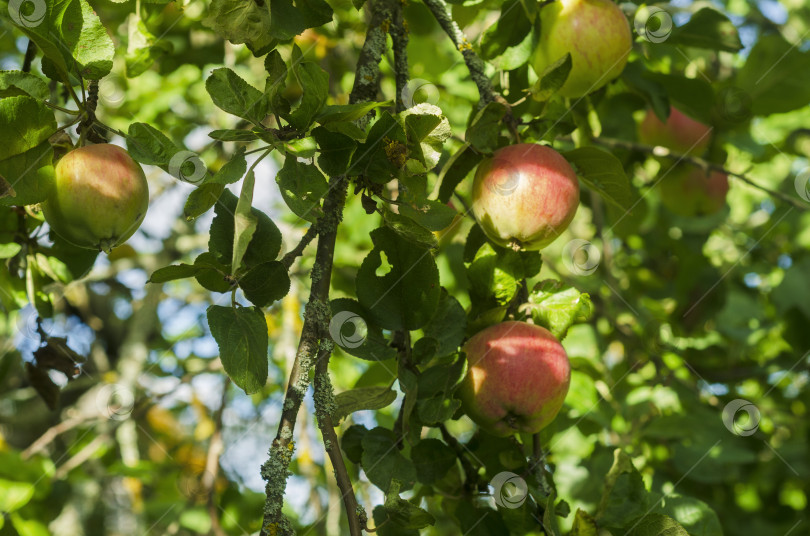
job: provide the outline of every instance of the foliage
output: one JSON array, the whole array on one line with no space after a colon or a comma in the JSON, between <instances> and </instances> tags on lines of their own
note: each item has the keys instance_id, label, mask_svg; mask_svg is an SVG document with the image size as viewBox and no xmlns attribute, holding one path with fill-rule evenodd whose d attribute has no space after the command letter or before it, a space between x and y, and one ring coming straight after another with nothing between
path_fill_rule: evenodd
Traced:
<instances>
[{"instance_id":1,"label":"foliage","mask_svg":"<svg viewBox=\"0 0 810 536\"><path fill-rule=\"evenodd\" d=\"M808 390L810 228L810 76L807 40L810 8L801 2L682 2L652 6L621 3L634 34L633 52L621 77L580 100L557 95L572 67L567 55L538 75L528 65L541 28L538 1L247 0L180 1L2 0L0 4L0 328L0 535L195 533L346 534L377 526L381 536L426 534L589 536L599 534L729 536L806 533L808 481ZM475 428L454 396L467 368L461 345L475 332L506 319L530 319L560 337L572 363L571 389L557 420L535 437L495 438ZM582 185L581 205L570 228L543 252L519 252L489 244L469 212L471 177L481 158L518 141L550 144L574 166ZM56 161L74 146L101 138L126 147L146 170L153 196L142 230L108 255L73 247L48 230L38 206L49 196ZM660 187L674 162L732 172L726 206L719 213L685 218L663 207ZM649 108L665 119L672 105L713 128L707 153L689 158L637 143L637 125Z\"/></svg>"}]
</instances>

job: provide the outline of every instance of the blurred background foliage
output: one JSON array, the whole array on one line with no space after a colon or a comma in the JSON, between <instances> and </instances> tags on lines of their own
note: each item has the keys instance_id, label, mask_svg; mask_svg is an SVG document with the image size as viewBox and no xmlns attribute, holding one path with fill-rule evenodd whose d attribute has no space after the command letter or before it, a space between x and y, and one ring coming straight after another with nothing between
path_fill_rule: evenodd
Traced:
<instances>
[{"instance_id":1,"label":"blurred background foliage","mask_svg":"<svg viewBox=\"0 0 810 536\"><path fill-rule=\"evenodd\" d=\"M684 219L663 208L655 183L661 162L636 150L614 149L642 200L627 218L584 189L581 207L567 234L543 252L543 271L531 282L557 277L590 294L595 311L590 322L572 327L564 343L573 364L571 389L561 414L542 434L559 497L575 510L599 510L617 447L628 456L644 484L630 479L608 496L625 515L663 496L663 509L697 536L807 534L810 470L807 385L810 343L810 211L802 211L732 178L726 208L718 215ZM262 391L250 396L228 384L205 320L205 308L224 299L190 280L146 285L153 270L178 261L190 262L206 248L211 214L186 222L181 211L192 186L147 166L152 195L149 213L139 234L108 257L99 256L87 278L67 283L40 273L36 292L51 311L40 327L51 337L66 337L67 346L86 359L76 379L52 370L50 376L62 389L53 411L38 394L25 370L40 342L36 316L22 284L0 269L0 334L0 534L244 534L258 531L264 495L259 471L279 419L287 373L294 356L314 253L311 248L293 270L291 293L265 311L271 343L270 380ZM709 159L801 201L794 178L809 168L810 6L801 0L711 2L734 22L744 47L739 53L638 39L625 75L563 117L545 139L560 147L582 117L596 135L636 142L638 123L650 103L671 101L715 126ZM203 84L211 69L226 65L259 88L265 76L263 61L245 47L225 42L203 23L207 1L142 1L138 5L102 0L91 2L117 46L113 72L100 83L99 119L122 131L134 122L149 123L179 144L199 153L210 170L227 163L236 147L208 139L210 130L237 128L236 120L213 106ZM460 56L422 3L414 0L404 8L411 36L408 51L412 78L426 80L421 97L439 105L454 130L428 186L437 186L437 173L461 145L478 93ZM309 397L299 418L286 510L302 534L342 534L342 507L329 462L325 460ZM437 519L423 534L542 534L520 519L523 509L495 511L492 497L460 498L461 468L456 466L436 482L409 493ZM294 39L307 58L330 72L330 103L347 103L367 15L346 0L330 0L335 19ZM373 245L368 234L380 224L379 215L366 215L358 197L350 195L336 246L333 297L353 296L358 267ZM465 417L446 422L447 429L487 465L487 477L525 465L518 443L477 434L472 422ZM440 236L437 258L441 283L466 308L470 306L463 248L474 221L468 216ZM282 230L284 251L294 247L306 227L283 206L273 177L281 163L264 160L257 168L255 206L268 213ZM336 391L391 383L397 368L389 362L364 362L339 351L330 364ZM452 14L474 43L497 20L502 1L455 0ZM593 242L602 254L598 268L587 276L567 270L564 247L573 237ZM528 67L499 71L497 55L488 68L499 91L513 103L535 79ZM0 68L20 69L28 41L6 19L0 20ZM399 402L381 410L356 412L340 425L339 436L354 425L393 427ZM759 422L725 426L723 409L736 398L750 401L758 410ZM349 464L361 504L369 511L384 498L355 464ZM153 39L146 68L128 73L130 39ZM709 2L663 4L679 27ZM392 57L384 57L382 95L393 97ZM781 61L782 41L799 58L799 70ZM528 99L515 113L534 117L540 106ZM294 101L302 90L290 77L284 95ZM484 510L494 514L478 527L468 522ZM456 190L468 200L469 176ZM553 101L542 117L558 120ZM388 526L380 534L416 534ZM637 5L622 3L631 20ZM757 82L768 71L777 82ZM292 44L277 47L288 59ZM559 523L570 529L573 513Z\"/></svg>"}]
</instances>

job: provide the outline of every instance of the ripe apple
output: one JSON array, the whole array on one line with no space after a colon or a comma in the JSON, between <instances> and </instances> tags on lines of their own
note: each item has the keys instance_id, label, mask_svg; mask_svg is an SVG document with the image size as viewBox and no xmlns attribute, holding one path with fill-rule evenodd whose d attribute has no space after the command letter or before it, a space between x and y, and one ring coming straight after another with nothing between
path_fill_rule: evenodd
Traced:
<instances>
[{"instance_id":1,"label":"ripe apple","mask_svg":"<svg viewBox=\"0 0 810 536\"><path fill-rule=\"evenodd\" d=\"M147 183L143 170L123 148L110 144L97 144L82 147L70 152L59 161L55 169L54 187L49 197L42 205L43 215L55 233L68 242L79 247L109 252L112 248L124 242L138 229L147 211L149 196Z\"/></svg>"},{"instance_id":2,"label":"ripe apple","mask_svg":"<svg viewBox=\"0 0 810 536\"><path fill-rule=\"evenodd\" d=\"M676 153L683 154L700 155L704 153L708 147L712 128L684 114L674 107L671 107L669 116L666 123L662 122L653 111L648 109L644 118L639 127L639 139L643 144L665 147Z\"/></svg>"},{"instance_id":3,"label":"ripe apple","mask_svg":"<svg viewBox=\"0 0 810 536\"><path fill-rule=\"evenodd\" d=\"M488 237L497 244L515 249L539 250L551 243L568 227L576 212L579 202L579 184L574 170L561 154L549 147L537 144L517 144L499 149L489 158L480 163L474 177L472 199L474 216Z\"/></svg>"},{"instance_id":4,"label":"ripe apple","mask_svg":"<svg viewBox=\"0 0 810 536\"><path fill-rule=\"evenodd\" d=\"M464 410L471 419L484 429L497 436L506 436L516 433L536 433L548 425L559 412L568 391L570 380L570 364L564 349L558 340L545 328L524 322L510 321L491 326L474 335L464 346L468 362L468 372L458 391Z\"/></svg>"},{"instance_id":5,"label":"ripe apple","mask_svg":"<svg viewBox=\"0 0 810 536\"><path fill-rule=\"evenodd\" d=\"M629 24L621 9L611 0L559 0L543 7L540 12L541 26L539 42L532 58L532 64L537 74L541 75L551 65L570 52L572 61L572 67L567 80L558 93L564 97L577 98L597 90L622 73L632 47L632 37Z\"/></svg>"},{"instance_id":6,"label":"ripe apple","mask_svg":"<svg viewBox=\"0 0 810 536\"><path fill-rule=\"evenodd\" d=\"M662 203L673 213L686 217L710 215L719 211L725 206L727 193L729 189L728 179L726 174L714 171L708 174L700 168L686 164L682 164L671 169L661 180L661 189Z\"/></svg>"}]
</instances>

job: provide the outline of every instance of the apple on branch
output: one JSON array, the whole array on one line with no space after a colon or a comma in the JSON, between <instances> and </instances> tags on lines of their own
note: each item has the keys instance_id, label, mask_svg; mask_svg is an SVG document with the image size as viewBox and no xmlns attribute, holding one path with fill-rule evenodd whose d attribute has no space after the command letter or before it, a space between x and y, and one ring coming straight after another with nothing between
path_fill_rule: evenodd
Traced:
<instances>
[{"instance_id":1,"label":"apple on branch","mask_svg":"<svg viewBox=\"0 0 810 536\"><path fill-rule=\"evenodd\" d=\"M661 191L662 203L672 212L683 217L704 216L714 214L721 210L726 204L726 196L729 189L728 179L726 174L716 171L707 172L700 168L687 164L680 164L668 171L661 180Z\"/></svg>"},{"instance_id":2,"label":"apple on branch","mask_svg":"<svg viewBox=\"0 0 810 536\"><path fill-rule=\"evenodd\" d=\"M708 147L712 128L682 113L676 107L671 107L669 116L666 123L662 122L652 110L648 109L639 127L639 140L646 145L663 146L678 154L698 156L702 155Z\"/></svg>"},{"instance_id":3,"label":"apple on branch","mask_svg":"<svg viewBox=\"0 0 810 536\"><path fill-rule=\"evenodd\" d=\"M79 247L107 252L126 241L138 229L146 214L149 199L148 186L143 170L123 148L110 144L98 144L81 147L70 152L61 159L56 166L54 187L49 197L42 205L43 215L53 231L67 242Z\"/></svg>"},{"instance_id":4,"label":"apple on branch","mask_svg":"<svg viewBox=\"0 0 810 536\"><path fill-rule=\"evenodd\" d=\"M480 163L474 177L472 198L473 202L472 212L487 236L496 244L514 249L539 250L553 242L571 223L579 204L579 184L574 170L565 158L552 148L537 144L517 144L499 149L489 158Z\"/></svg>"},{"instance_id":5,"label":"apple on branch","mask_svg":"<svg viewBox=\"0 0 810 536\"><path fill-rule=\"evenodd\" d=\"M570 52L572 65L568 78L558 93L564 97L577 98L597 90L620 75L625 66L632 47L632 37L628 21L621 9L612 0L558 0L543 7L540 12L541 27L539 41L532 60L533 69L541 76L546 69Z\"/></svg>"},{"instance_id":6,"label":"apple on branch","mask_svg":"<svg viewBox=\"0 0 810 536\"><path fill-rule=\"evenodd\" d=\"M568 392L570 380L570 363L563 346L549 331L542 327L524 322L510 321L491 326L474 335L463 347L468 360L468 372L458 391L465 412L474 422L493 435L506 436L516 433L537 433L553 421L559 411Z\"/></svg>"}]
</instances>

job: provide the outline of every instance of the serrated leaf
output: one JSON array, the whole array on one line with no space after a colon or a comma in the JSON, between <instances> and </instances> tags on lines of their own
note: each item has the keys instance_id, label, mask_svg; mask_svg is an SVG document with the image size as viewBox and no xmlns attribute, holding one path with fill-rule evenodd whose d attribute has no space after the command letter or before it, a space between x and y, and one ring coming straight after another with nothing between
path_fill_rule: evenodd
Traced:
<instances>
[{"instance_id":1,"label":"serrated leaf","mask_svg":"<svg viewBox=\"0 0 810 536\"><path fill-rule=\"evenodd\" d=\"M206 88L215 105L226 112L257 124L261 122L267 115L267 100L262 92L250 85L229 68L220 68L214 70L206 81Z\"/></svg>"},{"instance_id":2,"label":"serrated leaf","mask_svg":"<svg viewBox=\"0 0 810 536\"><path fill-rule=\"evenodd\" d=\"M420 529L435 524L435 518L426 511L420 508L414 504L399 497L400 488L401 484L398 481L394 480L389 491L386 495L384 506L387 515L396 525L405 529Z\"/></svg>"},{"instance_id":3,"label":"serrated leaf","mask_svg":"<svg viewBox=\"0 0 810 536\"><path fill-rule=\"evenodd\" d=\"M432 316L438 304L440 289L438 282L438 270L430 252L398 236L393 230L383 227L372 231L371 237L375 247L364 260L358 272L356 280L357 296L359 301L377 324L386 329L417 329L423 326ZM389 266L384 274L379 273L383 263L383 254Z\"/></svg>"},{"instance_id":4,"label":"serrated leaf","mask_svg":"<svg viewBox=\"0 0 810 536\"><path fill-rule=\"evenodd\" d=\"M314 223L323 213L321 202L328 189L328 184L324 176L314 165L300 162L295 156L288 156L282 168L276 176L276 181L280 189L282 197L293 213L306 220Z\"/></svg>"},{"instance_id":5,"label":"serrated leaf","mask_svg":"<svg viewBox=\"0 0 810 536\"><path fill-rule=\"evenodd\" d=\"M212 334L220 349L220 357L224 369L231 379L248 394L261 390L267 381L268 371L268 338L266 321L261 310L257 308L235 308L212 305L207 310L208 323Z\"/></svg>"},{"instance_id":6,"label":"serrated leaf","mask_svg":"<svg viewBox=\"0 0 810 536\"><path fill-rule=\"evenodd\" d=\"M450 124L440 108L429 103L421 103L400 113L399 118L402 123L405 132L409 153L408 169L412 174L425 173L435 167L439 160L444 143L451 135Z\"/></svg>"},{"instance_id":7,"label":"serrated leaf","mask_svg":"<svg viewBox=\"0 0 810 536\"><path fill-rule=\"evenodd\" d=\"M228 190L224 190L215 207L215 216L209 232L209 251L217 258L220 263L226 264L231 262L233 257L233 241L235 234L234 218L237 202L237 197ZM250 212L256 217L257 225L256 230L245 252L242 262L247 267L252 267L276 259L281 245L281 233L271 219L265 214L254 207Z\"/></svg>"},{"instance_id":8,"label":"serrated leaf","mask_svg":"<svg viewBox=\"0 0 810 536\"><path fill-rule=\"evenodd\" d=\"M249 130L229 129L223 130L214 130L209 133L209 137L221 141L230 141L247 142L259 139L259 136L254 132Z\"/></svg>"},{"instance_id":9,"label":"serrated leaf","mask_svg":"<svg viewBox=\"0 0 810 536\"><path fill-rule=\"evenodd\" d=\"M54 178L53 149L47 141L25 152L4 160L0 161L0 175L8 185L0 196L0 206L5 206L13 204L21 206L38 203L45 200L52 190Z\"/></svg>"},{"instance_id":10,"label":"serrated leaf","mask_svg":"<svg viewBox=\"0 0 810 536\"><path fill-rule=\"evenodd\" d=\"M233 274L239 273L242 263L242 259L252 239L257 227L258 221L256 217L252 212L252 204L255 176L252 171L247 174L243 182L241 191L234 214L234 233L231 268Z\"/></svg>"},{"instance_id":11,"label":"serrated leaf","mask_svg":"<svg viewBox=\"0 0 810 536\"><path fill-rule=\"evenodd\" d=\"M567 54L547 67L532 88L531 93L532 97L535 101L542 102L547 101L566 83L572 67L571 53Z\"/></svg>"},{"instance_id":12,"label":"serrated leaf","mask_svg":"<svg viewBox=\"0 0 810 536\"><path fill-rule=\"evenodd\" d=\"M731 52L739 52L743 47L736 28L729 18L719 11L708 7L704 7L692 15L689 21L681 27L674 28L671 34L667 39L668 44L682 45L701 48Z\"/></svg>"},{"instance_id":13,"label":"serrated leaf","mask_svg":"<svg viewBox=\"0 0 810 536\"><path fill-rule=\"evenodd\" d=\"M745 63L737 75L737 83L751 100L751 112L756 115L767 115L775 113L783 113L798 109L810 103L810 70L805 68L810 60L810 53L801 51L799 47L789 43L779 34L762 35L753 47Z\"/></svg>"},{"instance_id":14,"label":"serrated leaf","mask_svg":"<svg viewBox=\"0 0 810 536\"><path fill-rule=\"evenodd\" d=\"M203 21L203 25L214 30L218 34L234 44L246 44L251 51L255 54L275 43L275 39L270 34L270 26L271 22L269 4L238 0L212 0L208 11L208 15Z\"/></svg>"},{"instance_id":15,"label":"serrated leaf","mask_svg":"<svg viewBox=\"0 0 810 536\"><path fill-rule=\"evenodd\" d=\"M396 399L397 395L390 387L364 387L338 393L335 397L336 410L332 416L336 427L342 419L357 411L368 410L378 410L387 407Z\"/></svg>"},{"instance_id":16,"label":"serrated leaf","mask_svg":"<svg viewBox=\"0 0 810 536\"><path fill-rule=\"evenodd\" d=\"M197 266L185 264L180 264L161 268L153 272L147 282L150 283L162 283L194 276L201 268Z\"/></svg>"},{"instance_id":17,"label":"serrated leaf","mask_svg":"<svg viewBox=\"0 0 810 536\"><path fill-rule=\"evenodd\" d=\"M620 161L613 155L603 150L593 147L581 147L561 154L573 165L579 177L587 187L597 192L607 201L623 211L631 211L636 197Z\"/></svg>"},{"instance_id":18,"label":"serrated leaf","mask_svg":"<svg viewBox=\"0 0 810 536\"><path fill-rule=\"evenodd\" d=\"M318 164L322 171L329 176L336 176L344 174L347 170L352 157L357 147L357 142L350 137L344 134L330 131L323 127L318 127L312 130L312 135L317 143L319 151L318 160Z\"/></svg>"},{"instance_id":19,"label":"serrated leaf","mask_svg":"<svg viewBox=\"0 0 810 536\"><path fill-rule=\"evenodd\" d=\"M427 438L418 442L411 450L411 456L416 472L418 481L424 484L430 485L444 477L451 468L456 465L457 456L453 450L446 444L438 439Z\"/></svg>"},{"instance_id":20,"label":"serrated leaf","mask_svg":"<svg viewBox=\"0 0 810 536\"><path fill-rule=\"evenodd\" d=\"M370 112L378 108L391 106L394 102L389 100L382 102L368 102L340 105L332 105L324 107L320 113L316 116L315 121L323 125L335 122L347 122L356 121L364 117Z\"/></svg>"},{"instance_id":21,"label":"serrated leaf","mask_svg":"<svg viewBox=\"0 0 810 536\"><path fill-rule=\"evenodd\" d=\"M361 461L362 467L370 481L384 492L388 492L393 480L397 480L409 486L416 480L416 471L411 461L404 457L396 446L398 440L393 431L380 427L376 427L365 434L362 440L362 457Z\"/></svg>"},{"instance_id":22,"label":"serrated leaf","mask_svg":"<svg viewBox=\"0 0 810 536\"><path fill-rule=\"evenodd\" d=\"M3 127L0 131L0 160L4 160L28 151L47 141L57 127L56 121L52 110L34 98L26 95L20 95L0 99L0 123Z\"/></svg>"},{"instance_id":23,"label":"serrated leaf","mask_svg":"<svg viewBox=\"0 0 810 536\"><path fill-rule=\"evenodd\" d=\"M46 80L36 74L19 71L10 70L8 71L0 71L0 98L18 95L27 95L36 99L42 100L47 99L50 95L50 91Z\"/></svg>"},{"instance_id":24,"label":"serrated leaf","mask_svg":"<svg viewBox=\"0 0 810 536\"><path fill-rule=\"evenodd\" d=\"M506 113L506 108L504 104L493 101L488 104L477 112L470 125L467 129L465 138L468 143L478 151L484 153L493 153L498 147L498 140L501 128L503 125L503 118Z\"/></svg>"},{"instance_id":25,"label":"serrated leaf","mask_svg":"<svg viewBox=\"0 0 810 536\"><path fill-rule=\"evenodd\" d=\"M271 261L254 267L238 280L239 287L243 290L247 299L257 307L264 307L284 297L289 291L291 284L287 270L281 262Z\"/></svg>"},{"instance_id":26,"label":"serrated leaf","mask_svg":"<svg viewBox=\"0 0 810 536\"><path fill-rule=\"evenodd\" d=\"M191 192L184 206L183 215L188 220L193 220L211 209L225 190L225 185L211 182L200 186Z\"/></svg>"},{"instance_id":27,"label":"serrated leaf","mask_svg":"<svg viewBox=\"0 0 810 536\"><path fill-rule=\"evenodd\" d=\"M574 323L587 321L593 312L590 298L588 294L582 293L572 286L557 280L546 280L538 283L531 292L526 306L536 324L546 327L557 339L561 340L566 336L568 330Z\"/></svg>"},{"instance_id":28,"label":"serrated leaf","mask_svg":"<svg viewBox=\"0 0 810 536\"><path fill-rule=\"evenodd\" d=\"M420 225L410 218L393 212L390 209L383 207L383 220L385 225L396 232L399 236L420 246L421 247L434 248L438 246L438 240L434 234L428 229Z\"/></svg>"},{"instance_id":29,"label":"serrated leaf","mask_svg":"<svg viewBox=\"0 0 810 536\"><path fill-rule=\"evenodd\" d=\"M456 152L455 152L445 164L439 175L439 181L441 185L439 191L438 200L444 203L449 202L456 188L469 174L476 167L483 157L481 154L474 151L469 144L466 144Z\"/></svg>"},{"instance_id":30,"label":"serrated leaf","mask_svg":"<svg viewBox=\"0 0 810 536\"><path fill-rule=\"evenodd\" d=\"M649 513L630 523L628 531L628 536L690 536L688 532L675 520L663 514Z\"/></svg>"},{"instance_id":31,"label":"serrated leaf","mask_svg":"<svg viewBox=\"0 0 810 536\"><path fill-rule=\"evenodd\" d=\"M126 138L128 150L133 159L143 164L160 166L165 168L171 161L172 157L181 150L170 139L157 129L145 123L136 123L130 124Z\"/></svg>"},{"instance_id":32,"label":"serrated leaf","mask_svg":"<svg viewBox=\"0 0 810 536\"><path fill-rule=\"evenodd\" d=\"M328 89L329 75L317 64L310 62L304 62L296 65L293 71L297 80L303 90L303 95L297 108L290 114L289 121L294 128L302 131L307 129L313 122L316 116L321 112L328 96Z\"/></svg>"}]
</instances>

